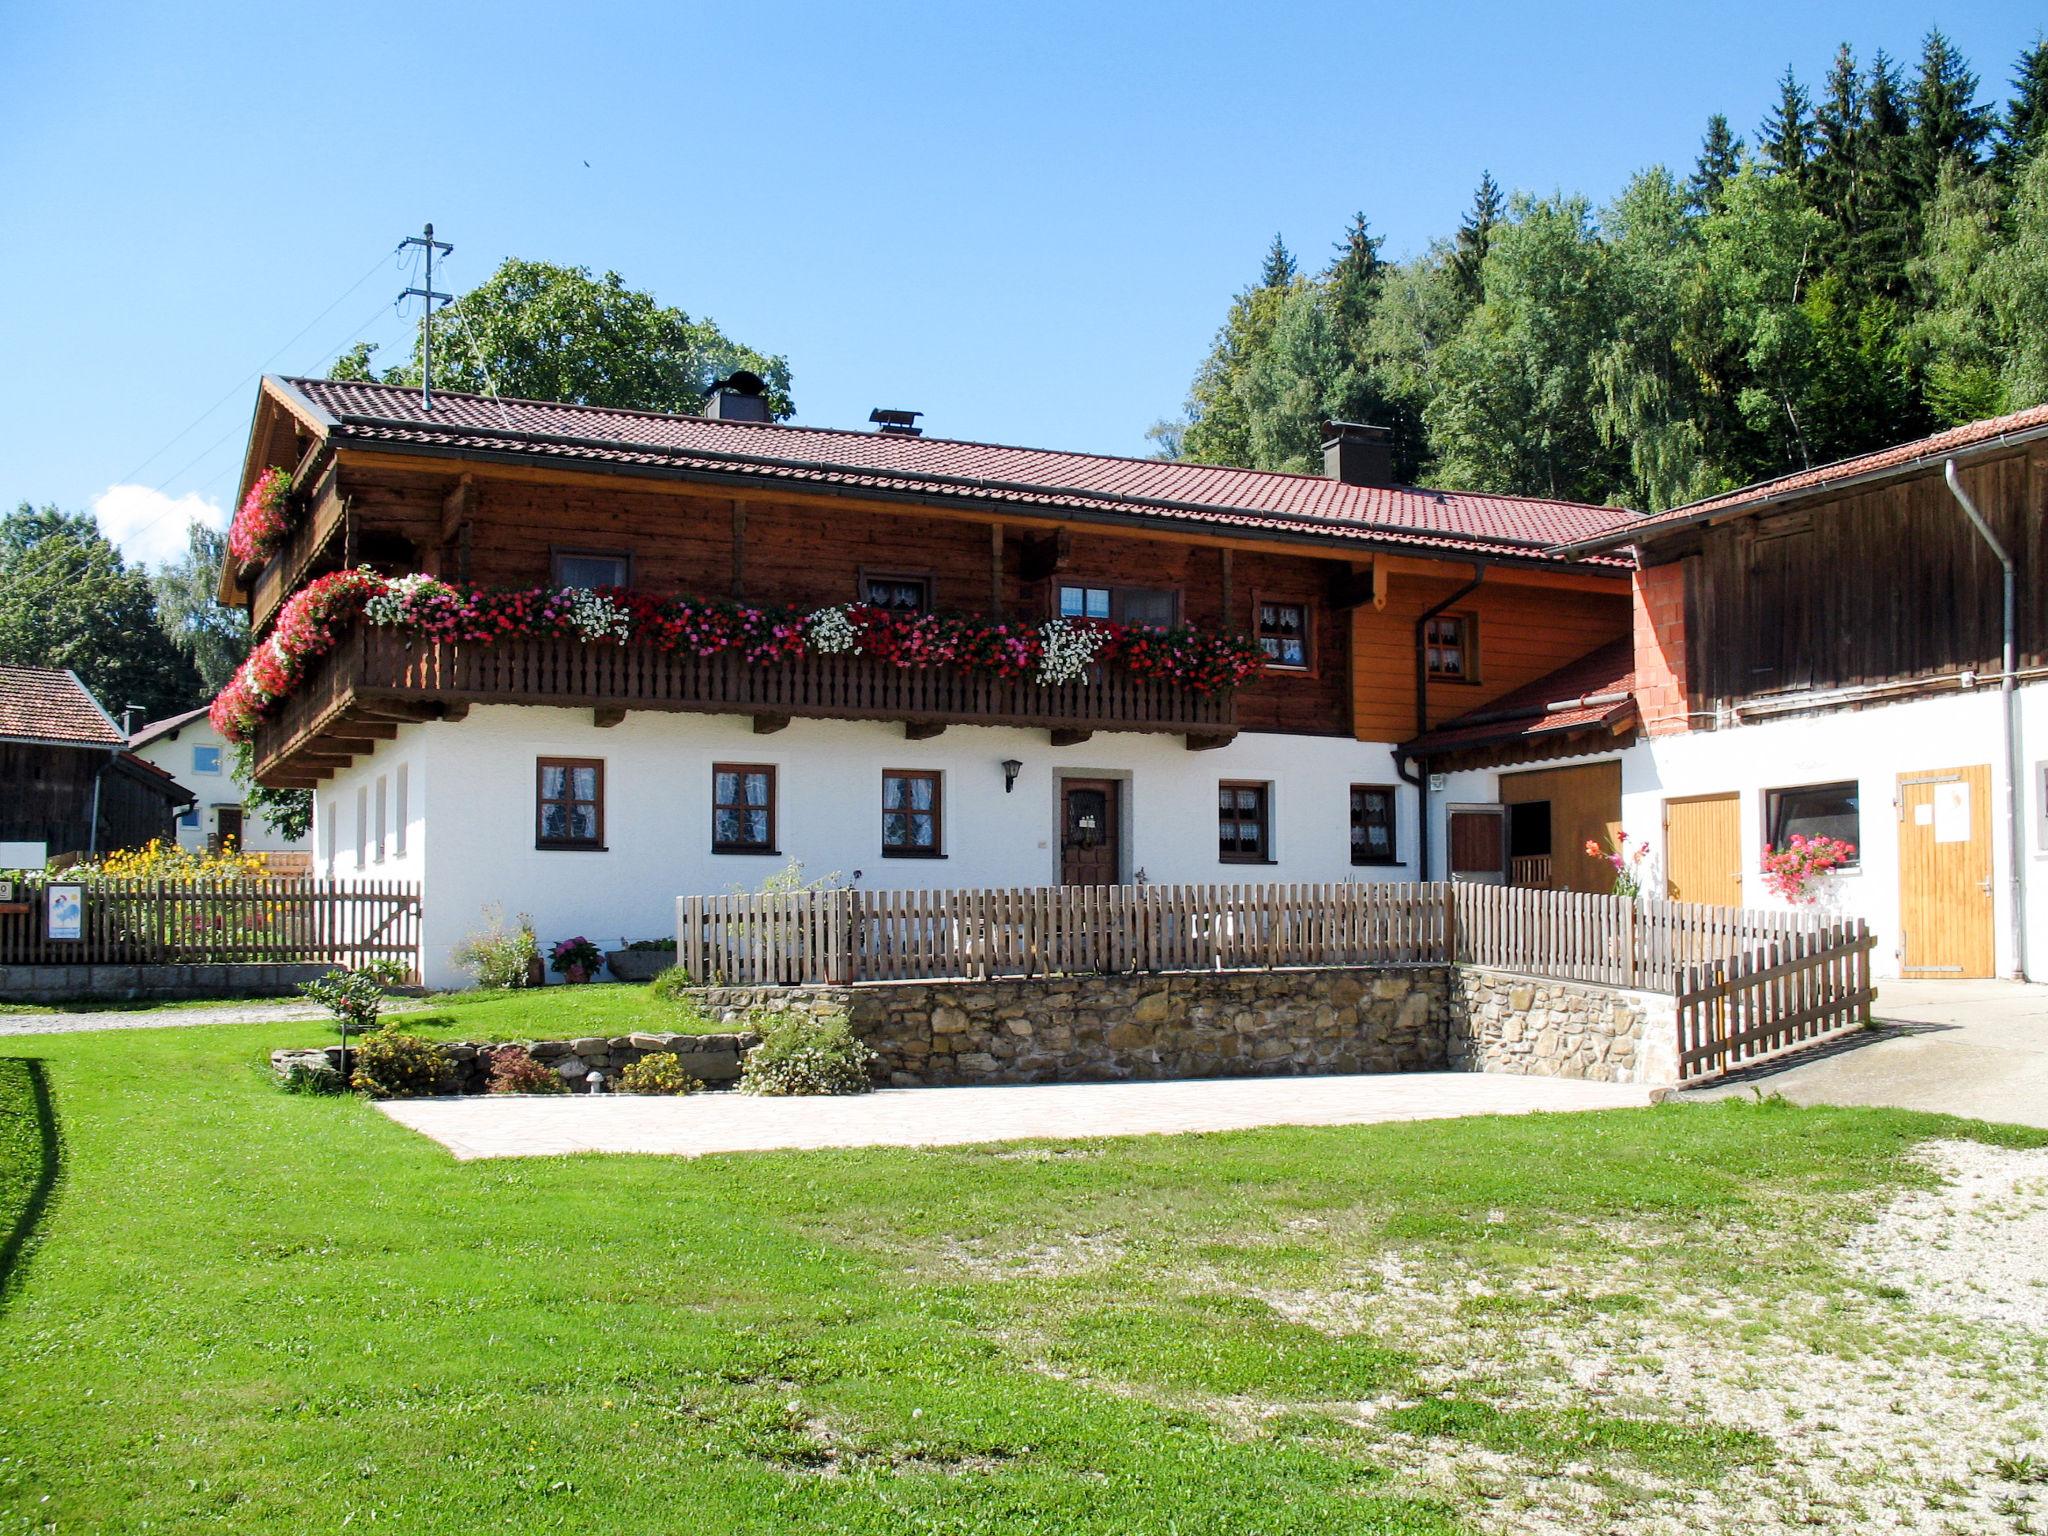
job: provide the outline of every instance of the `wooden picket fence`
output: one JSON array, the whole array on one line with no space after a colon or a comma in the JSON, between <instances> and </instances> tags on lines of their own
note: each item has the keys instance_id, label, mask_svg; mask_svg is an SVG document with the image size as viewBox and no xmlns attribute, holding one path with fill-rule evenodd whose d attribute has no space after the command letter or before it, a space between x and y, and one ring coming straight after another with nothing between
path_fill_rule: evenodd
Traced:
<instances>
[{"instance_id":1,"label":"wooden picket fence","mask_svg":"<svg viewBox=\"0 0 2048 1536\"><path fill-rule=\"evenodd\" d=\"M1687 1082L1718 1075L1868 1024L1876 992L1872 984L1870 957L1875 941L1864 922L1855 920L1826 925L1817 931L1783 934L1748 952L1684 968L1677 989L1680 1081Z\"/></svg>"},{"instance_id":2,"label":"wooden picket fence","mask_svg":"<svg viewBox=\"0 0 2048 1536\"><path fill-rule=\"evenodd\" d=\"M343 967L395 960L418 980L422 902L419 885L408 882L341 883L293 878L258 880L89 879L81 882L33 877L15 882L15 901L0 910L0 965L236 963L328 963ZM47 932L44 889L48 883L82 883L85 893L79 939L52 939Z\"/></svg>"}]
</instances>

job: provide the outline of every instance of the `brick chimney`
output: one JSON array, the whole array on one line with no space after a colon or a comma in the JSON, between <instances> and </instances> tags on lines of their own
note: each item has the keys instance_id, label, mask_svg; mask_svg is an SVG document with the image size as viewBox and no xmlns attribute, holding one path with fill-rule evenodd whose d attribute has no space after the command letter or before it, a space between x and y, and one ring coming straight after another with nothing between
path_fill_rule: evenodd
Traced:
<instances>
[{"instance_id":1,"label":"brick chimney","mask_svg":"<svg viewBox=\"0 0 2048 1536\"><path fill-rule=\"evenodd\" d=\"M1345 484L1363 486L1388 486L1395 483L1391 474L1392 429L1368 424L1331 421L1325 423L1323 448L1325 477Z\"/></svg>"}]
</instances>

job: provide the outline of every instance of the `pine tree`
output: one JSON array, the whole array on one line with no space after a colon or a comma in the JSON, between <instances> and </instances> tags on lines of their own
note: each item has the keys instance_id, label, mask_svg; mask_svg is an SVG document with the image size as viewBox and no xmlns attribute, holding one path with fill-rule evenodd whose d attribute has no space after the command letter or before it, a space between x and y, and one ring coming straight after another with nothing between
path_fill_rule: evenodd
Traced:
<instances>
[{"instance_id":1,"label":"pine tree","mask_svg":"<svg viewBox=\"0 0 2048 1536\"><path fill-rule=\"evenodd\" d=\"M1906 295L1919 229L1918 207L1910 182L1910 116L1896 65L1881 48L1873 57L1864 90L1864 131L1859 159L1861 232L1853 258L1863 284L1871 290L1895 298Z\"/></svg>"},{"instance_id":2,"label":"pine tree","mask_svg":"<svg viewBox=\"0 0 2048 1536\"><path fill-rule=\"evenodd\" d=\"M2031 157L2048 145L2048 39L2038 38L2021 56L2013 83L2014 93L1998 125L1993 161L2000 174L2011 180Z\"/></svg>"},{"instance_id":3,"label":"pine tree","mask_svg":"<svg viewBox=\"0 0 2048 1536\"><path fill-rule=\"evenodd\" d=\"M1979 167L1980 151L1992 128L1991 110L1977 103L1978 78L1938 28L1925 38L1919 74L1912 91L1911 170L1916 191L1922 199L1933 196L1942 164L1953 157L1968 171Z\"/></svg>"},{"instance_id":4,"label":"pine tree","mask_svg":"<svg viewBox=\"0 0 2048 1536\"><path fill-rule=\"evenodd\" d=\"M1740 167L1744 144L1742 138L1732 135L1726 114L1716 113L1710 116L1695 169L1687 184L1689 210L1703 215L1713 209L1728 178L1736 174Z\"/></svg>"},{"instance_id":5,"label":"pine tree","mask_svg":"<svg viewBox=\"0 0 2048 1536\"><path fill-rule=\"evenodd\" d=\"M1281 235L1276 233L1265 259L1258 285L1263 288L1284 288L1292 282L1297 272L1297 263L1284 244Z\"/></svg>"},{"instance_id":6,"label":"pine tree","mask_svg":"<svg viewBox=\"0 0 2048 1536\"><path fill-rule=\"evenodd\" d=\"M1814 154L1808 169L1807 185L1812 204L1833 225L1832 252L1836 256L1855 247L1861 233L1861 203L1865 190L1863 160L1866 137L1864 85L1849 43L1839 45L1821 102L1814 115Z\"/></svg>"},{"instance_id":7,"label":"pine tree","mask_svg":"<svg viewBox=\"0 0 2048 1536\"><path fill-rule=\"evenodd\" d=\"M1505 205L1501 189L1488 171L1484 171L1475 195L1472 209L1461 223L1455 239L1451 268L1459 290L1468 302L1476 305L1483 296L1482 268L1496 229L1502 222Z\"/></svg>"},{"instance_id":8,"label":"pine tree","mask_svg":"<svg viewBox=\"0 0 2048 1536\"><path fill-rule=\"evenodd\" d=\"M1758 148L1768 166L1797 183L1803 183L1814 144L1815 127L1808 92L1798 81L1789 64L1779 82L1780 100L1757 130Z\"/></svg>"},{"instance_id":9,"label":"pine tree","mask_svg":"<svg viewBox=\"0 0 2048 1536\"><path fill-rule=\"evenodd\" d=\"M1362 212L1357 212L1343 239L1336 244L1337 257L1325 276L1336 320L1348 337L1360 338L1368 324L1379 292L1383 265L1378 255L1384 239L1370 234L1368 218Z\"/></svg>"}]
</instances>

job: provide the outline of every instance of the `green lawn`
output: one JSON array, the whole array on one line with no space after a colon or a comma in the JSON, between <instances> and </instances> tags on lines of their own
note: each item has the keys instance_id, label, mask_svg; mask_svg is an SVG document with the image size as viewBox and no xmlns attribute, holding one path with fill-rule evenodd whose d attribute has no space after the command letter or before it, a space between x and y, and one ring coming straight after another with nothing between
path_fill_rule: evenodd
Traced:
<instances>
[{"instance_id":1,"label":"green lawn","mask_svg":"<svg viewBox=\"0 0 2048 1536\"><path fill-rule=\"evenodd\" d=\"M1420 1384L1421 1334L1314 1326L1275 1298L1337 1292L1389 1257L1512 1281L1622 1260L1659 1232L1655 1283L1724 1291L1764 1305L1795 1290L1878 1307L1833 1266L1832 1246L1878 1195L1930 1177L1905 1155L1930 1134L2047 1140L1907 1114L1728 1103L1608 1114L955 1150L805 1153L681 1160L588 1157L461 1165L360 1102L281 1096L261 1070L269 1048L306 1041L304 1023L0 1039L0 1223L29 1197L44 1152L26 1060L46 1075L63 1159L53 1195L0 1303L0 1531L67 1531L751 1532L1428 1533L1464 1530L1459 1512L1390 1469L1395 1441L1485 1446L1543 1467L1586 1457L1701 1489L1773 1458L1768 1438L1729 1426L1588 1406L1530 1407L1473 1378L1447 1393ZM1655 1306L1642 1271L1634 1288L1528 1292L1526 1324ZM465 1034L579 1033L516 996L443 1008ZM546 997L606 1033L619 1028L607 987Z\"/></svg>"},{"instance_id":2,"label":"green lawn","mask_svg":"<svg viewBox=\"0 0 2048 1536\"><path fill-rule=\"evenodd\" d=\"M417 1005L395 1001L392 1021L401 1029L435 1039L487 1039L494 1042L622 1035L638 1031L657 1033L713 1033L730 1027L711 1022L689 1009L663 999L645 984L597 983L589 985L437 994Z\"/></svg>"}]
</instances>

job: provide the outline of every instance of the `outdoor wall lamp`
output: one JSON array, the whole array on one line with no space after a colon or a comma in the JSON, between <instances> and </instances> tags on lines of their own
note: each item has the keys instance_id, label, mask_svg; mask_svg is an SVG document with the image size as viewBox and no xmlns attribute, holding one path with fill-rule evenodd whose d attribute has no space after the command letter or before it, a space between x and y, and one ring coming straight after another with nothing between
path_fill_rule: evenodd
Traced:
<instances>
[{"instance_id":1,"label":"outdoor wall lamp","mask_svg":"<svg viewBox=\"0 0 2048 1536\"><path fill-rule=\"evenodd\" d=\"M1012 758L1003 760L1000 765L1004 774L1006 794L1013 791L1015 783L1023 765L1020 760Z\"/></svg>"}]
</instances>

